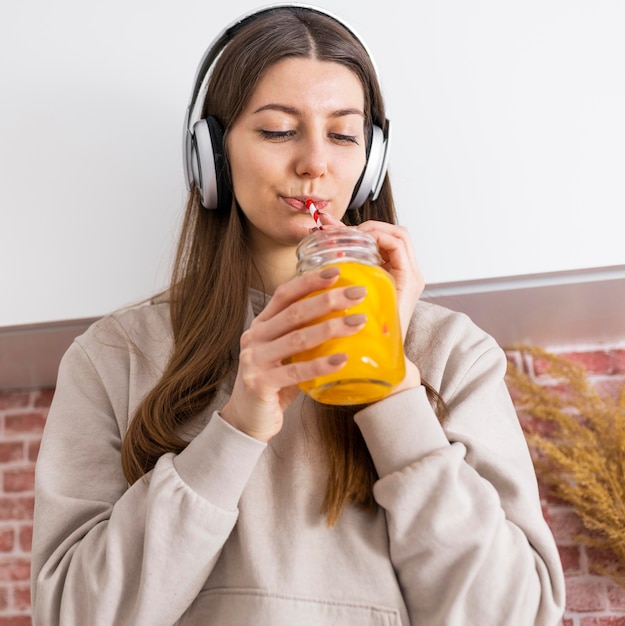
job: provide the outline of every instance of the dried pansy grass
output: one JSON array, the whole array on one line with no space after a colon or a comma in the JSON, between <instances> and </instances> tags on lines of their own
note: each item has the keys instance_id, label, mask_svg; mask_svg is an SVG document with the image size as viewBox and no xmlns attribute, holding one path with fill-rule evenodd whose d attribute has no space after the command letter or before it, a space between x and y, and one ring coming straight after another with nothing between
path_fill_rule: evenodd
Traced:
<instances>
[{"instance_id":1,"label":"dried pansy grass","mask_svg":"<svg viewBox=\"0 0 625 626\"><path fill-rule=\"evenodd\" d=\"M556 497L572 506L587 531L575 538L579 542L613 555L614 563L598 565L601 573L609 576L620 585L625 587L625 383L621 384L616 394L601 394L589 379L586 370L580 365L561 355L553 354L541 348L524 346L516 349L522 363L540 363L549 380L545 382L541 374L541 383L517 363L509 361L507 381L519 414L529 417L533 427L525 429L538 477Z\"/></svg>"}]
</instances>

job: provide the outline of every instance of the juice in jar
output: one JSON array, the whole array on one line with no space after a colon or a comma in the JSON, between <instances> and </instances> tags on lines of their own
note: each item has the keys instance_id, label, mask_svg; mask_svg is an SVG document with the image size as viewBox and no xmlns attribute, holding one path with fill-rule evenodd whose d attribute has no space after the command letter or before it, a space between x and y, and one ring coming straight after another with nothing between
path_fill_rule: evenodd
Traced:
<instances>
[{"instance_id":1,"label":"juice in jar","mask_svg":"<svg viewBox=\"0 0 625 626\"><path fill-rule=\"evenodd\" d=\"M388 394L406 376L402 338L397 308L397 299L393 277L379 266L348 259L327 264L323 267L337 266L340 270L339 278L332 288L354 285L366 286L367 294L363 301L343 311L334 312L320 320L363 312L367 317L366 325L353 336L330 339L318 346L292 357L293 361L307 360L336 353L347 353L348 362L337 372L309 380L299 385L300 389L321 403L339 405L367 403L379 400Z\"/></svg>"}]
</instances>

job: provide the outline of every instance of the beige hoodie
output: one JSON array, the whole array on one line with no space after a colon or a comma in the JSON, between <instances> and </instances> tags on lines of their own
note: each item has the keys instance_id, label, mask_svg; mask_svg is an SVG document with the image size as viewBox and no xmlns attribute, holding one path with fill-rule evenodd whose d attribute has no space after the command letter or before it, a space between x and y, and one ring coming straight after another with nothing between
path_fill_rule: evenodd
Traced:
<instances>
[{"instance_id":1,"label":"beige hoodie","mask_svg":"<svg viewBox=\"0 0 625 626\"><path fill-rule=\"evenodd\" d=\"M73 343L64 356L37 463L32 572L33 626L503 626L558 625L564 606L563 576L556 546L544 520L528 450L504 382L506 360L503 351L465 316L427 303L418 303L408 335L405 351L448 404L452 416L441 428L422 388L396 394L368 407L355 417L380 475L373 492L380 507L374 516L349 506L333 528L320 511L327 477L324 460L314 433L314 403L303 395L287 410L283 429L267 446L230 427L218 414L230 391L226 384L211 406L184 430L192 441L180 455L164 454L150 474L129 488L120 469L120 444L136 405L162 372L172 343L167 302L137 306L101 320ZM260 294L253 294L248 323L262 305Z\"/></svg>"}]
</instances>

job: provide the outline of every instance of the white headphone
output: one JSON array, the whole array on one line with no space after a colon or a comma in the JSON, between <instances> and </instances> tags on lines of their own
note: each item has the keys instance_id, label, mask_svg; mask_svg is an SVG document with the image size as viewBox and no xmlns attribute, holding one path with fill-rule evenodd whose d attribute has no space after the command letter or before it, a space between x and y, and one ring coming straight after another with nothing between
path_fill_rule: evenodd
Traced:
<instances>
[{"instance_id":1,"label":"white headphone","mask_svg":"<svg viewBox=\"0 0 625 626\"><path fill-rule=\"evenodd\" d=\"M223 129L217 119L211 116L196 119L202 102L207 80L214 62L240 27L256 17L277 8L295 8L308 10L332 18L354 36L368 55L375 70L375 63L365 43L349 25L332 13L308 4L274 4L243 15L235 20L221 31L206 50L197 68L190 100L185 115L183 137L183 162L186 185L189 192L194 185L198 188L203 206L208 209L230 209L231 193L225 181L225 162L223 146ZM383 129L376 125L372 125L366 164L355 188L348 209L359 209L367 199L375 200L379 194L387 171L390 140L390 123L387 118Z\"/></svg>"}]
</instances>

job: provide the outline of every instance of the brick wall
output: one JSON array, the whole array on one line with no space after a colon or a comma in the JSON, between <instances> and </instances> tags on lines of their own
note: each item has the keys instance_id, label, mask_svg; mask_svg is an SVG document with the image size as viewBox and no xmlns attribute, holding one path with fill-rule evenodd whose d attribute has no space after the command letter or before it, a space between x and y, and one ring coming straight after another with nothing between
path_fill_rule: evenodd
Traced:
<instances>
[{"instance_id":1,"label":"brick wall","mask_svg":"<svg viewBox=\"0 0 625 626\"><path fill-rule=\"evenodd\" d=\"M32 529L33 497L33 473L41 434L53 391L47 390L0 392L0 476L2 488L0 495L0 626L30 626L29 571L29 558ZM545 515L556 537L567 580L567 609L563 626L625 626L625 590L593 571L593 564L606 560L604 555L595 554L584 546L577 544L572 538L580 529L580 521L570 507L563 503L543 499ZM625 349L587 349L569 353L572 357L584 364L596 385L608 392L625 379ZM541 381L541 372L535 371L536 379Z\"/></svg>"},{"instance_id":2,"label":"brick wall","mask_svg":"<svg viewBox=\"0 0 625 626\"><path fill-rule=\"evenodd\" d=\"M35 460L38 452L40 439L53 390L0 392L0 479L1 483L0 502L0 626L30 626L30 605L29 574L34 492L33 488Z\"/></svg>"},{"instance_id":3,"label":"brick wall","mask_svg":"<svg viewBox=\"0 0 625 626\"><path fill-rule=\"evenodd\" d=\"M543 495L543 505L546 518L555 536L565 573L567 589L567 609L563 626L625 626L625 590L607 578L596 573L596 565L605 564L611 560L605 555L577 543L572 539L584 528L570 505ZM552 350L583 365L595 388L605 394L614 394L625 380L625 347L608 347L594 348L588 347L584 349L568 350ZM507 355L540 383L546 385L552 382L542 369L540 363L534 363L531 359L521 360L517 352L511 351ZM526 419L519 411L521 423ZM548 491L540 486L543 494Z\"/></svg>"}]
</instances>

